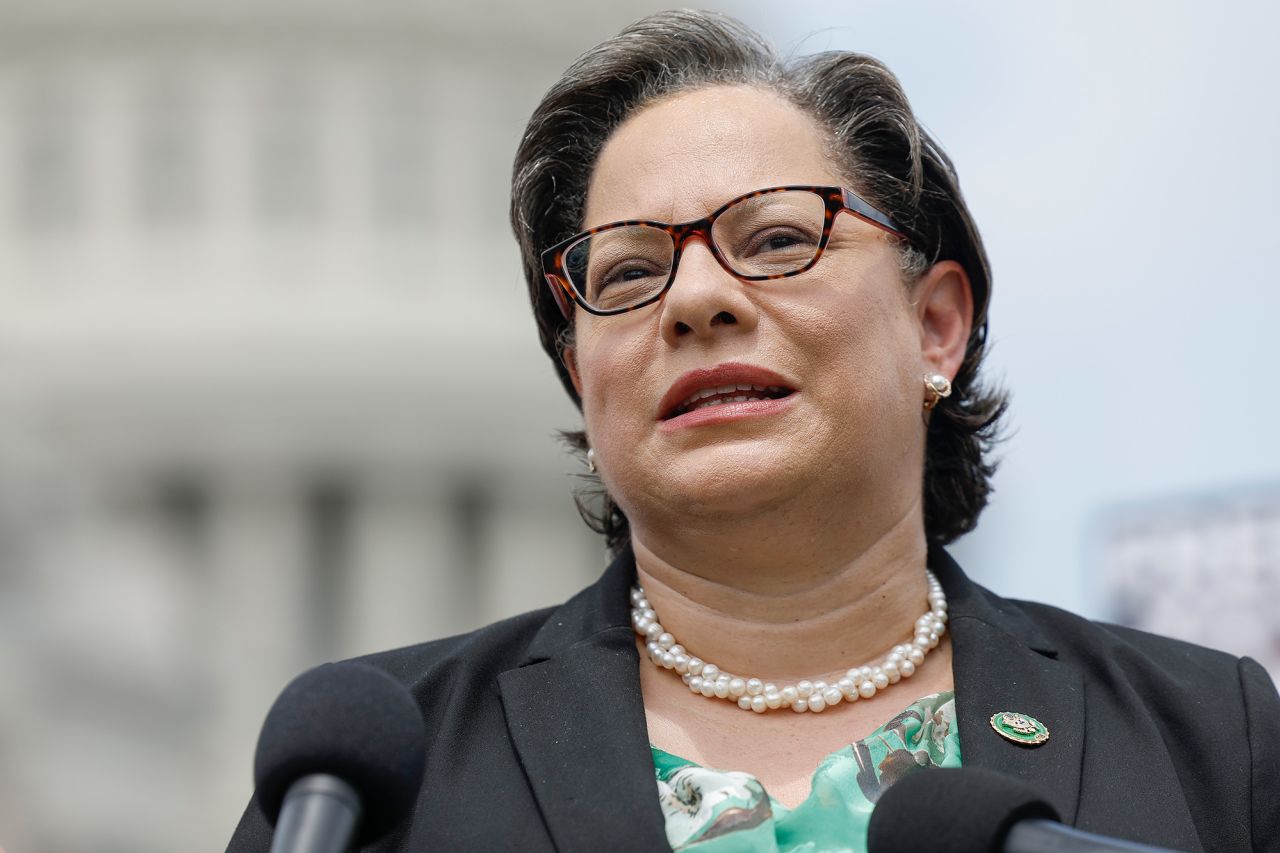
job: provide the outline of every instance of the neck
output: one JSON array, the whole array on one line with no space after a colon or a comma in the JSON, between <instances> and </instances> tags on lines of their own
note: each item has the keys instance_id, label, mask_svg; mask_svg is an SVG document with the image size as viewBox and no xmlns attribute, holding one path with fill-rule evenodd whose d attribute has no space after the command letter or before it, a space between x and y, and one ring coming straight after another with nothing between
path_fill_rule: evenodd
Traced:
<instances>
[{"instance_id":1,"label":"neck","mask_svg":"<svg viewBox=\"0 0 1280 853\"><path fill-rule=\"evenodd\" d=\"M662 623L691 654L716 663L723 669L767 679L795 679L819 677L876 660L896 644L911 641L915 620L927 609L925 568L926 552L920 503L916 502L903 515L876 529L854 525L822 526L842 532L824 540L789 529L790 535L762 536L757 532L750 540L726 531L684 531L679 543L653 538L638 530L633 538L639 581Z\"/></svg>"}]
</instances>

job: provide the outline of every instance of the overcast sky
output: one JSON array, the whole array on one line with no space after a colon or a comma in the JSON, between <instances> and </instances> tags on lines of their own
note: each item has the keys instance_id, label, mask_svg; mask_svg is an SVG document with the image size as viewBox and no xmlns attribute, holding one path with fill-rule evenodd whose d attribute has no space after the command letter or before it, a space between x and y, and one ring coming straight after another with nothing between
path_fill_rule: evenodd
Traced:
<instances>
[{"instance_id":1,"label":"overcast sky","mask_svg":"<svg viewBox=\"0 0 1280 853\"><path fill-rule=\"evenodd\" d=\"M880 57L900 76L919 116L954 159L994 267L991 374L1013 390L1012 437L1004 446L997 493L978 530L955 549L971 573L1009 595L1047 600L1092 615L1107 615L1090 573L1098 524L1119 506L1280 486L1279 367L1275 355L1280 296L1275 267L1280 227L1280 53L1274 48L1280 13L1266 3L1108 2L769 2L751 0L731 10L788 50L856 49Z\"/></svg>"}]
</instances>

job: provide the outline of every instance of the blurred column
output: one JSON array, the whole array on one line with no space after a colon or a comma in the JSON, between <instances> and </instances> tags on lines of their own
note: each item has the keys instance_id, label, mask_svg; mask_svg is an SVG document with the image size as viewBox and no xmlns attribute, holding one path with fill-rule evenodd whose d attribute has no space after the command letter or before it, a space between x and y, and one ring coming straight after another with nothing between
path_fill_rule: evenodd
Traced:
<instances>
[{"instance_id":1,"label":"blurred column","mask_svg":"<svg viewBox=\"0 0 1280 853\"><path fill-rule=\"evenodd\" d=\"M460 535L459 514L469 514L476 501L460 496L457 490L433 488L425 483L407 484L396 478L374 479L363 488L353 519L353 564L358 567L358 582L351 584L345 603L349 620L343 648L347 654L360 654L408 645L453 634L474 626L476 618L475 598L464 534Z\"/></svg>"},{"instance_id":2,"label":"blurred column","mask_svg":"<svg viewBox=\"0 0 1280 853\"><path fill-rule=\"evenodd\" d=\"M549 489L531 487L526 491L506 491L497 503L486 535L489 551L488 570L483 578L481 594L484 610L480 616L481 621L489 621L515 613L560 603L594 580L607 564L602 540L577 519L569 488L558 478L554 478Z\"/></svg>"},{"instance_id":3,"label":"blurred column","mask_svg":"<svg viewBox=\"0 0 1280 853\"><path fill-rule=\"evenodd\" d=\"M204 734L212 803L205 813L220 816L237 813L252 788L252 757L258 731L271 703L287 681L315 660L309 641L308 608L311 585L307 567L305 494L293 477L278 475L226 477L217 492L209 537L210 572L205 613L206 658L215 686L211 700L219 710ZM209 838L229 833L230 826L210 827Z\"/></svg>"}]
</instances>

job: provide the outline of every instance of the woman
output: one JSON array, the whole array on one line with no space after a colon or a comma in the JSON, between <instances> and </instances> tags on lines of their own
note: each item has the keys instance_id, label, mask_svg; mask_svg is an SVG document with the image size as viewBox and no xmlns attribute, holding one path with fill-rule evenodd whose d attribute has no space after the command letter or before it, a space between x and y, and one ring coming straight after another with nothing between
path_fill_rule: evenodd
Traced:
<instances>
[{"instance_id":1,"label":"woman","mask_svg":"<svg viewBox=\"0 0 1280 853\"><path fill-rule=\"evenodd\" d=\"M647 18L583 56L550 91L532 118L515 161L512 214L543 344L585 418L579 441L606 494L595 522L617 557L598 582L561 607L520 616L464 636L368 657L409 685L421 703L430 733L426 776L413 819L368 850L862 850L872 805L897 778L933 765L990 767L1034 783L1068 822L1087 830L1190 851L1266 850L1280 841L1280 696L1257 663L1076 617L1050 607L1006 601L969 582L941 546L973 527L989 493L988 448L1005 400L978 383L990 289L985 254L946 157L919 127L893 75L863 55L834 52L782 64L753 32L721 16L674 11ZM266 849L270 831L252 804L230 849Z\"/></svg>"}]
</instances>

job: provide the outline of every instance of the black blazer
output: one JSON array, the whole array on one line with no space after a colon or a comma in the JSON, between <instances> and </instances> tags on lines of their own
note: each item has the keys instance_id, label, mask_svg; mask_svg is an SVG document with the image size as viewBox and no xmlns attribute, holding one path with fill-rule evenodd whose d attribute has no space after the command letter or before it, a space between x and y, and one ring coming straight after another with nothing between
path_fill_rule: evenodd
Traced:
<instances>
[{"instance_id":1,"label":"black blazer","mask_svg":"<svg viewBox=\"0 0 1280 853\"><path fill-rule=\"evenodd\" d=\"M988 767L1027 780L1043 791L1066 821L1080 829L1197 853L1280 850L1280 697L1266 672L1254 661L1124 628L1091 622L1050 606L1002 599L970 581L945 551L934 548L928 562L948 593L958 727L963 765ZM668 851L643 710L628 593L636 569L628 550L590 587L560 607L524 614L468 634L365 657L406 684L421 705L429 735L425 778L411 821L365 851ZM1033 715L1046 724L1052 737L1042 746L1027 748L1003 740L989 726L990 715L1005 709ZM250 803L227 850L268 852L271 832L255 801Z\"/></svg>"}]
</instances>

